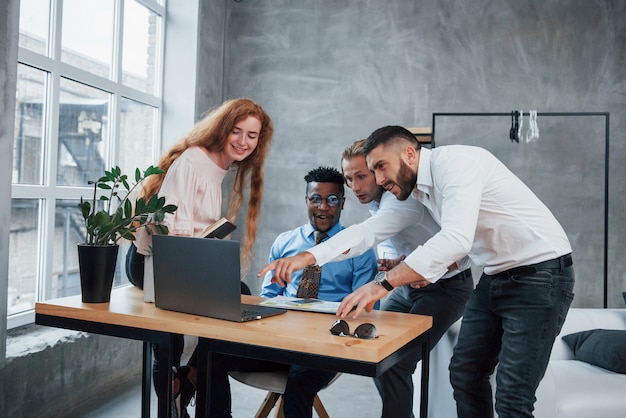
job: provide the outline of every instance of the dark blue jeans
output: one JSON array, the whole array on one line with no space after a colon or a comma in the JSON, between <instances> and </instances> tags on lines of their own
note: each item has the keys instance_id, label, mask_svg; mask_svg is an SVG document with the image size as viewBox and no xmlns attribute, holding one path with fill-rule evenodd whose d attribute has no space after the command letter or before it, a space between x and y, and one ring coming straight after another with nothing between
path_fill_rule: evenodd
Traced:
<instances>
[{"instance_id":1,"label":"dark blue jeans","mask_svg":"<svg viewBox=\"0 0 626 418\"><path fill-rule=\"evenodd\" d=\"M492 391L489 378L497 365L495 408L499 418L516 417L533 417L536 390L546 370L554 340L560 331L573 298L574 271L571 267L543 269L522 275L506 274L492 276L483 274L464 312L460 333L450 365L450 375L459 418L493 418Z\"/></svg>"},{"instance_id":2,"label":"dark blue jeans","mask_svg":"<svg viewBox=\"0 0 626 418\"><path fill-rule=\"evenodd\" d=\"M337 372L318 369L312 369L301 366L291 365L284 395L284 412L286 418L311 418L315 396L322 389L335 377Z\"/></svg>"},{"instance_id":3,"label":"dark blue jeans","mask_svg":"<svg viewBox=\"0 0 626 418\"><path fill-rule=\"evenodd\" d=\"M381 305L382 310L416 314L433 316L433 325L430 331L430 348L433 348L448 328L461 317L466 304L472 293L474 285L470 269L448 279L442 279L424 288L414 289L407 285L397 288ZM413 409L414 389L412 376L416 368L417 362L421 360L421 347L403 359L374 381L381 396L383 405L382 418L408 418L413 416Z\"/></svg>"},{"instance_id":4,"label":"dark blue jeans","mask_svg":"<svg viewBox=\"0 0 626 418\"><path fill-rule=\"evenodd\" d=\"M315 395L330 382L337 372L307 368L299 366L292 366L285 364L223 354L214 353L211 365L213 378L210 385L211 410L209 416L219 418L231 418L231 396L228 371L254 372L289 370L286 388L283 397L284 402L283 407L286 418L302 418L311 417Z\"/></svg>"}]
</instances>

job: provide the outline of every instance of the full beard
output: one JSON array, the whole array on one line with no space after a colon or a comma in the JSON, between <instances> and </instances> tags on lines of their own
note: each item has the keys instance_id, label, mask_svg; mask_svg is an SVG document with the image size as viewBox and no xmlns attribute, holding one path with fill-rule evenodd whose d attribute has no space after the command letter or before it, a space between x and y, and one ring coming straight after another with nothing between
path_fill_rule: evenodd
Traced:
<instances>
[{"instance_id":1,"label":"full beard","mask_svg":"<svg viewBox=\"0 0 626 418\"><path fill-rule=\"evenodd\" d=\"M400 190L399 194L396 196L398 200L404 201L409 197L413 190L415 186L417 179L417 173L413 173L408 165L404 161L400 161L400 167L398 173L398 178L396 183Z\"/></svg>"}]
</instances>

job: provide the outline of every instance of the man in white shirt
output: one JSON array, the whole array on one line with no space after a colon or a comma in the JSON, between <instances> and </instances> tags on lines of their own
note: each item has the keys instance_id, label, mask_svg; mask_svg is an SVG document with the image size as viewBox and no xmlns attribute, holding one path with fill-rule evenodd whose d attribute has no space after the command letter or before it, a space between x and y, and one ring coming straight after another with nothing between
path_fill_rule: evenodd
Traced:
<instances>
[{"instance_id":1,"label":"man in white shirt","mask_svg":"<svg viewBox=\"0 0 626 418\"><path fill-rule=\"evenodd\" d=\"M364 309L371 310L374 303L388 293L387 289L410 283L414 286L427 286L437 281L454 261L466 255L477 265L483 266L484 272L465 309L461 329L450 367L451 377L459 417L493 417L492 395L489 377L497 365L496 411L499 417L532 417L536 389L545 372L554 340L562 325L573 298L574 274L569 240L557 220L533 192L488 151L477 147L455 145L429 149L422 148L410 132L400 126L387 126L374 131L365 142L364 151L369 169L375 173L377 182L401 200L414 196L427 207L442 229L376 283L365 285L344 299L338 311L339 316L346 317L355 306L354 318ZM321 265L331 259L315 252L315 246L299 260L290 260L273 266L276 282L288 281L292 271L309 258ZM347 241L336 250L349 252L360 243Z\"/></svg>"},{"instance_id":2,"label":"man in white shirt","mask_svg":"<svg viewBox=\"0 0 626 418\"><path fill-rule=\"evenodd\" d=\"M398 258L403 258L434 235L440 228L421 204L416 199L399 200L392 194L383 190L381 186L376 184L375 176L368 168L362 151L364 140L360 140L343 150L341 166L347 185L362 204L367 204L371 217L361 225L369 231L377 229L371 225L380 225L383 230L389 231L389 222L399 218L412 221L405 227L397 228L397 233L377 246L382 271L390 268L382 264L385 251L394 252ZM454 269L446 273L441 280L425 288L414 288L409 285L397 287L381 304L381 310L426 315L433 317L433 326L430 332L430 347L433 348L448 328L460 318L474 287L471 272L469 259L467 257L454 265ZM383 405L382 417L396 418L401 417L412 417L414 390L412 376L421 357L421 350L416 350L375 380ZM359 229L341 231L335 239L340 241L347 238ZM322 245L333 246L333 242ZM326 250L322 247L318 251Z\"/></svg>"}]
</instances>

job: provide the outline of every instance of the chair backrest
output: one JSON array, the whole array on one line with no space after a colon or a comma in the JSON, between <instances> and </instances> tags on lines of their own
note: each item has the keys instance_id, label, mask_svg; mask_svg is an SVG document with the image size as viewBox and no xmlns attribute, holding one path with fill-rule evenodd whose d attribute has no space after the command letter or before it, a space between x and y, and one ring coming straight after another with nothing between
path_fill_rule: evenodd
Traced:
<instances>
[{"instance_id":1,"label":"chair backrest","mask_svg":"<svg viewBox=\"0 0 626 418\"><path fill-rule=\"evenodd\" d=\"M284 393L288 375L288 371L269 371L267 372L230 372L229 375L233 378L241 383L263 390L265 390L280 394ZM337 373L335 376L324 388L330 386L333 382L339 378L342 373Z\"/></svg>"}]
</instances>

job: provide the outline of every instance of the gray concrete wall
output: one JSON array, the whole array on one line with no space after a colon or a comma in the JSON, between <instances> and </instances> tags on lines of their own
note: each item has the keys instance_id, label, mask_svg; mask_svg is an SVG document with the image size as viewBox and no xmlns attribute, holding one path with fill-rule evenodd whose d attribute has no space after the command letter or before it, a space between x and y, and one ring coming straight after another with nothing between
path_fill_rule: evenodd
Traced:
<instances>
[{"instance_id":1,"label":"gray concrete wall","mask_svg":"<svg viewBox=\"0 0 626 418\"><path fill-rule=\"evenodd\" d=\"M196 105L195 120L200 119L206 111L219 104L223 101L224 69L223 65L224 55L224 42L226 10L226 2L222 0L206 0L200 2L198 14L198 52L196 74Z\"/></svg>"},{"instance_id":2,"label":"gray concrete wall","mask_svg":"<svg viewBox=\"0 0 626 418\"><path fill-rule=\"evenodd\" d=\"M266 189L259 237L255 249L257 259L246 279L254 290L261 288L255 274L264 263L276 234L306 222L303 175L316 165L338 165L341 150L348 144L387 124L431 127L434 112L506 112L535 109L541 112L611 112L610 177L609 306L625 306L620 292L626 289L626 265L622 256L626 242L624 167L626 160L625 126L626 1L551 0L493 1L322 0L303 2L281 0L227 1L224 73L224 97L249 96L261 103L272 116L277 130L266 168ZM507 163L550 206L565 227L572 242L577 263L576 306L602 306L603 234L604 125L602 119L539 119L540 140L530 144L511 144L508 138L510 117L485 119L437 120L441 143L471 143L487 147ZM367 214L353 197L347 203L342 219L346 225L361 219Z\"/></svg>"},{"instance_id":3,"label":"gray concrete wall","mask_svg":"<svg viewBox=\"0 0 626 418\"><path fill-rule=\"evenodd\" d=\"M142 359L142 343L137 341L33 326L20 331L20 335L15 335L9 339L9 344L14 343L19 346L11 348L5 367L0 370L0 416L17 418L56 417L78 416L76 411L83 411L103 394L133 382L139 385L141 381Z\"/></svg>"}]
</instances>

